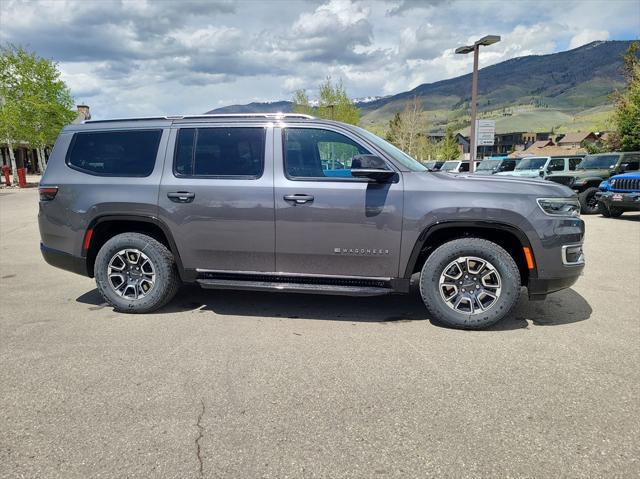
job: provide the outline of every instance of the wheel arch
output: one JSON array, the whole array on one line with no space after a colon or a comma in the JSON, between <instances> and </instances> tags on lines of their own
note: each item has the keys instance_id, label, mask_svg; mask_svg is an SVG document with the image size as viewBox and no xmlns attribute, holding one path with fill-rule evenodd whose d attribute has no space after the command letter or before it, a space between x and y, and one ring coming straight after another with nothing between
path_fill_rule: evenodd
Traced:
<instances>
[{"instance_id":1,"label":"wheel arch","mask_svg":"<svg viewBox=\"0 0 640 479\"><path fill-rule=\"evenodd\" d=\"M88 275L94 278L94 267L97 254L101 247L111 238L119 234L131 232L147 234L166 246L172 253L181 279L185 281L185 271L174 239L168 226L156 217L139 215L105 215L94 218L86 229L84 237L88 247L83 249L83 256L85 257Z\"/></svg>"},{"instance_id":2,"label":"wheel arch","mask_svg":"<svg viewBox=\"0 0 640 479\"><path fill-rule=\"evenodd\" d=\"M524 232L515 226L499 222L483 221L454 221L441 222L425 228L416 241L404 272L404 278L410 278L412 274L419 272L431 253L439 246L454 239L469 237L476 237L492 241L504 248L514 259L520 272L522 285L527 285L529 278L537 277L536 263L529 240ZM534 264L532 269L528 268L524 251L525 247L529 248Z\"/></svg>"}]
</instances>

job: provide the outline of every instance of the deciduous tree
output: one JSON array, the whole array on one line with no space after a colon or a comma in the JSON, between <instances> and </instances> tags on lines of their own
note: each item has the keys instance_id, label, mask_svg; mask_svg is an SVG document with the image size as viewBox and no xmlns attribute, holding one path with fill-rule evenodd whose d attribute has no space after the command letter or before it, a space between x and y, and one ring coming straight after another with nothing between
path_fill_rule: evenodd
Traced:
<instances>
[{"instance_id":1,"label":"deciduous tree","mask_svg":"<svg viewBox=\"0 0 640 479\"><path fill-rule=\"evenodd\" d=\"M293 104L293 112L300 113L310 114L321 118L330 119L347 123L357 125L359 121L359 110L349 97L345 89L341 80L339 80L334 84L330 76L319 87L319 95L317 107L312 105L305 90L298 90L294 93Z\"/></svg>"},{"instance_id":2,"label":"deciduous tree","mask_svg":"<svg viewBox=\"0 0 640 479\"><path fill-rule=\"evenodd\" d=\"M12 147L17 141L38 150L38 158L41 168L44 168L44 148L54 142L60 130L74 118L75 114L72 110L73 100L67 87L60 78L60 73L55 62L41 57L20 47L10 45L0 47L0 135L8 143L14 179L17 183L17 170Z\"/></svg>"},{"instance_id":3,"label":"deciduous tree","mask_svg":"<svg viewBox=\"0 0 640 479\"><path fill-rule=\"evenodd\" d=\"M625 78L627 83L626 89L622 92L618 92L614 95L615 103L615 108L613 118L618 142L622 151L636 151L640 150L640 60L638 57L638 52L640 45L638 42L633 42L624 56L624 62L623 66Z\"/></svg>"}]
</instances>

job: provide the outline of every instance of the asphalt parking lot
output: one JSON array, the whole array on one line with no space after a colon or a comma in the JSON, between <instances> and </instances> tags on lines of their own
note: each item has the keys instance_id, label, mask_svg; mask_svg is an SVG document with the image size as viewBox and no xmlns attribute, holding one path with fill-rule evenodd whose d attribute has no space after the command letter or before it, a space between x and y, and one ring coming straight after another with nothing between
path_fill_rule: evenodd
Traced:
<instances>
[{"instance_id":1,"label":"asphalt parking lot","mask_svg":"<svg viewBox=\"0 0 640 479\"><path fill-rule=\"evenodd\" d=\"M586 273L573 288L550 296L546 302L529 302L524 296L512 317L487 331L473 332L446 329L431 322L417 295L365 298L213 291L187 287L159 314L140 316L117 314L103 304L92 280L51 268L40 258L37 224L37 191L0 191L0 477L84 478L295 477L639 477L640 465L640 214L625 214L618 220L587 216Z\"/></svg>"}]
</instances>

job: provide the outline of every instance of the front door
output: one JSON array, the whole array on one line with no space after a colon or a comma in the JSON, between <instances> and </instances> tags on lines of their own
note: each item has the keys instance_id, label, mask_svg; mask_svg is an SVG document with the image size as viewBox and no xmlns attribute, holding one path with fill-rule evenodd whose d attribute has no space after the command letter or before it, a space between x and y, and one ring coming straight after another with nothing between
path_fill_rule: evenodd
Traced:
<instances>
[{"instance_id":1,"label":"front door","mask_svg":"<svg viewBox=\"0 0 640 479\"><path fill-rule=\"evenodd\" d=\"M159 195L159 217L171 228L184 268L231 271L254 271L273 272L275 267L275 241L272 155L273 129L265 125L247 126L199 126L195 124L172 130L170 146L165 163Z\"/></svg>"},{"instance_id":2,"label":"front door","mask_svg":"<svg viewBox=\"0 0 640 479\"><path fill-rule=\"evenodd\" d=\"M276 270L285 273L379 277L398 277L403 207L402 177L399 173L391 183L373 183L365 179L351 177L351 157L360 154L375 154L355 136L336 127L306 125L276 129L274 136L275 205L276 209Z\"/></svg>"}]
</instances>

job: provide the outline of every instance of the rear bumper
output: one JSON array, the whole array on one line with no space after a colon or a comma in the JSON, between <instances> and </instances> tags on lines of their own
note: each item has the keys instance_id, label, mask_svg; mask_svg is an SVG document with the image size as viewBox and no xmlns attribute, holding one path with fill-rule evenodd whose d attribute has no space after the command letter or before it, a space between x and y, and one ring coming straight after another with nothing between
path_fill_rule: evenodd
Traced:
<instances>
[{"instance_id":1,"label":"rear bumper","mask_svg":"<svg viewBox=\"0 0 640 479\"><path fill-rule=\"evenodd\" d=\"M596 197L599 201L605 204L608 208L613 207L631 211L640 211L640 192L624 192L606 191L604 192L597 192Z\"/></svg>"},{"instance_id":2,"label":"rear bumper","mask_svg":"<svg viewBox=\"0 0 640 479\"><path fill-rule=\"evenodd\" d=\"M75 256L46 246L42 243L40 243L40 249L43 257L47 263L55 267L78 274L85 276L89 276L87 271L86 258Z\"/></svg>"}]
</instances>

